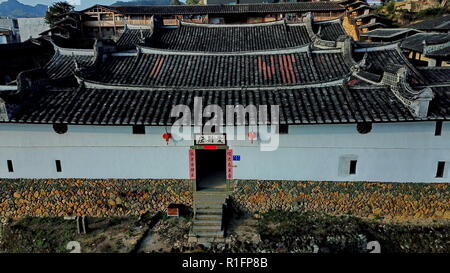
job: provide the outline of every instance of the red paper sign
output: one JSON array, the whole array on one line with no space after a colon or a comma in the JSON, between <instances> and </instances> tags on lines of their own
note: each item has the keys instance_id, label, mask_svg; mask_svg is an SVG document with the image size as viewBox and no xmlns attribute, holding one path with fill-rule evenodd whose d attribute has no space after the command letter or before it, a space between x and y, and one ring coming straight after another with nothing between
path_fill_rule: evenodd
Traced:
<instances>
[{"instance_id":1,"label":"red paper sign","mask_svg":"<svg viewBox=\"0 0 450 273\"><path fill-rule=\"evenodd\" d=\"M189 179L196 179L196 158L195 149L190 149L189 152Z\"/></svg>"},{"instance_id":2,"label":"red paper sign","mask_svg":"<svg viewBox=\"0 0 450 273\"><path fill-rule=\"evenodd\" d=\"M207 146L204 146L204 149L214 150L217 149L217 146L211 145Z\"/></svg>"},{"instance_id":3,"label":"red paper sign","mask_svg":"<svg viewBox=\"0 0 450 273\"><path fill-rule=\"evenodd\" d=\"M169 216L173 216L178 217L179 215L179 209L177 208L168 208L167 211L167 215Z\"/></svg>"},{"instance_id":4,"label":"red paper sign","mask_svg":"<svg viewBox=\"0 0 450 273\"><path fill-rule=\"evenodd\" d=\"M227 149L226 152L226 179L233 179L233 153L232 149Z\"/></svg>"}]
</instances>

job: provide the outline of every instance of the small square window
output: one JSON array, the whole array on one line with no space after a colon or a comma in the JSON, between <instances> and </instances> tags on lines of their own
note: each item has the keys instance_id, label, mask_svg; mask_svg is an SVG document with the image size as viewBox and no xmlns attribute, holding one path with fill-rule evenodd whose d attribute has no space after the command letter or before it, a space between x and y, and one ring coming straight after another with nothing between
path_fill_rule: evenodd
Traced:
<instances>
[{"instance_id":1,"label":"small square window","mask_svg":"<svg viewBox=\"0 0 450 273\"><path fill-rule=\"evenodd\" d=\"M438 121L436 122L435 131L435 136L441 136L442 131L443 123L442 121Z\"/></svg>"},{"instance_id":2,"label":"small square window","mask_svg":"<svg viewBox=\"0 0 450 273\"><path fill-rule=\"evenodd\" d=\"M12 160L7 160L8 173L9 172L14 172L13 164Z\"/></svg>"},{"instance_id":3,"label":"small square window","mask_svg":"<svg viewBox=\"0 0 450 273\"><path fill-rule=\"evenodd\" d=\"M442 178L444 177L445 169L445 163L447 163L443 161L439 161L437 166L436 177L437 178Z\"/></svg>"},{"instance_id":4,"label":"small square window","mask_svg":"<svg viewBox=\"0 0 450 273\"><path fill-rule=\"evenodd\" d=\"M56 167L56 171L58 172L62 172L61 161L59 160L55 160Z\"/></svg>"},{"instance_id":5,"label":"small square window","mask_svg":"<svg viewBox=\"0 0 450 273\"><path fill-rule=\"evenodd\" d=\"M356 174L356 172L357 160L350 160L350 163L349 174Z\"/></svg>"},{"instance_id":6,"label":"small square window","mask_svg":"<svg viewBox=\"0 0 450 273\"><path fill-rule=\"evenodd\" d=\"M145 134L145 126L143 125L134 125L133 128L133 134Z\"/></svg>"},{"instance_id":7,"label":"small square window","mask_svg":"<svg viewBox=\"0 0 450 273\"><path fill-rule=\"evenodd\" d=\"M289 126L285 124L281 124L283 125L279 125L279 134L288 134L288 132Z\"/></svg>"}]
</instances>

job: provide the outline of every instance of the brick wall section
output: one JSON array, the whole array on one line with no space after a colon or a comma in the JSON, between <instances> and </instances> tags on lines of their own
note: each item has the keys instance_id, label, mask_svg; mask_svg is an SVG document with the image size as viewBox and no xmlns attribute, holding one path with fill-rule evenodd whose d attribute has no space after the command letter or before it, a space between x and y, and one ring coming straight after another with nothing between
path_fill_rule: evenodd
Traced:
<instances>
[{"instance_id":1,"label":"brick wall section","mask_svg":"<svg viewBox=\"0 0 450 273\"><path fill-rule=\"evenodd\" d=\"M190 180L151 180L147 179L139 180L104 179L100 180L72 179L45 180L41 179L0 179L0 216L8 217L33 216L65 216L69 215L104 216L122 216L143 214L148 211L155 212L166 209L169 204L174 203L192 206L192 189Z\"/></svg>"},{"instance_id":2,"label":"brick wall section","mask_svg":"<svg viewBox=\"0 0 450 273\"><path fill-rule=\"evenodd\" d=\"M345 214L373 218L379 216L395 220L418 219L450 219L450 184L397 183L351 182L314 182L234 180L231 186L233 202L243 211L251 213L273 210L300 210L324 212L334 215ZM118 216L137 215L150 212L164 211L170 203L192 206L192 188L190 180L153 180L149 179L135 180L105 179L97 180L75 179L0 179L0 217L84 215L89 216Z\"/></svg>"},{"instance_id":3,"label":"brick wall section","mask_svg":"<svg viewBox=\"0 0 450 273\"><path fill-rule=\"evenodd\" d=\"M359 38L358 31L356 26L350 22L350 20L348 16L344 16L342 24L345 31L345 32L353 38L353 40L359 40Z\"/></svg>"},{"instance_id":4,"label":"brick wall section","mask_svg":"<svg viewBox=\"0 0 450 273\"><path fill-rule=\"evenodd\" d=\"M395 183L353 182L317 182L273 181L235 181L233 196L234 203L238 205L241 210L253 213L279 209L286 210L300 210L324 212L334 215L345 214L351 214L357 216L373 218L381 216L387 219L397 220L418 219L450 219L450 184Z\"/></svg>"}]
</instances>

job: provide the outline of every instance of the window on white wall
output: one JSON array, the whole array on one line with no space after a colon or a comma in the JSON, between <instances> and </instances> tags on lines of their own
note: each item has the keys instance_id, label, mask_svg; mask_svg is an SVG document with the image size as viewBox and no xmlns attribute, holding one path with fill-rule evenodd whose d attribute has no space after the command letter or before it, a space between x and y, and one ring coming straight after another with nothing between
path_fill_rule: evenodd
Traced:
<instances>
[{"instance_id":1,"label":"window on white wall","mask_svg":"<svg viewBox=\"0 0 450 273\"><path fill-rule=\"evenodd\" d=\"M348 155L344 155L339 158L338 175L343 177L351 175L355 175L357 171L357 155L354 155L350 154Z\"/></svg>"},{"instance_id":2,"label":"window on white wall","mask_svg":"<svg viewBox=\"0 0 450 273\"><path fill-rule=\"evenodd\" d=\"M8 173L9 172L14 172L13 164L12 160L7 160Z\"/></svg>"},{"instance_id":3,"label":"window on white wall","mask_svg":"<svg viewBox=\"0 0 450 273\"><path fill-rule=\"evenodd\" d=\"M280 126L279 124L279 134L288 134L289 132L289 126L285 124L281 124Z\"/></svg>"},{"instance_id":4,"label":"window on white wall","mask_svg":"<svg viewBox=\"0 0 450 273\"><path fill-rule=\"evenodd\" d=\"M143 125L134 125L133 127L132 125L133 134L145 134L145 126Z\"/></svg>"},{"instance_id":5,"label":"window on white wall","mask_svg":"<svg viewBox=\"0 0 450 273\"><path fill-rule=\"evenodd\" d=\"M443 178L445 176L445 172L446 162L442 161L439 161L437 165L436 176L436 178Z\"/></svg>"},{"instance_id":6,"label":"window on white wall","mask_svg":"<svg viewBox=\"0 0 450 273\"><path fill-rule=\"evenodd\" d=\"M352 175L356 174L357 160L350 160L349 169L349 174Z\"/></svg>"},{"instance_id":7,"label":"window on white wall","mask_svg":"<svg viewBox=\"0 0 450 273\"><path fill-rule=\"evenodd\" d=\"M61 161L59 160L55 160L56 170L58 172L62 172L62 170Z\"/></svg>"},{"instance_id":8,"label":"window on white wall","mask_svg":"<svg viewBox=\"0 0 450 273\"><path fill-rule=\"evenodd\" d=\"M435 136L441 136L442 131L443 123L442 121L438 121L436 122L435 131Z\"/></svg>"}]
</instances>

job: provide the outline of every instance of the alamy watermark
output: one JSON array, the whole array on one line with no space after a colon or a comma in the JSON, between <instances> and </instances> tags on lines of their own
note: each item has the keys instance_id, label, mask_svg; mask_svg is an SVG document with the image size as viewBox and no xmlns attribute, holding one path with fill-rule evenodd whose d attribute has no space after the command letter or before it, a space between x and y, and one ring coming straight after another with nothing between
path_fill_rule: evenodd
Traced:
<instances>
[{"instance_id":1,"label":"alamy watermark","mask_svg":"<svg viewBox=\"0 0 450 273\"><path fill-rule=\"evenodd\" d=\"M193 109L186 105L176 105L172 107L170 115L173 118L177 118L171 127L171 135L175 141L190 140L194 140L194 134L226 134L227 141L232 140L256 142L259 146L261 151L273 151L277 149L279 145L279 105L254 105L250 104L246 106L240 105L226 105L224 110L219 105L213 104L204 106L202 97L194 97Z\"/></svg>"}]
</instances>

